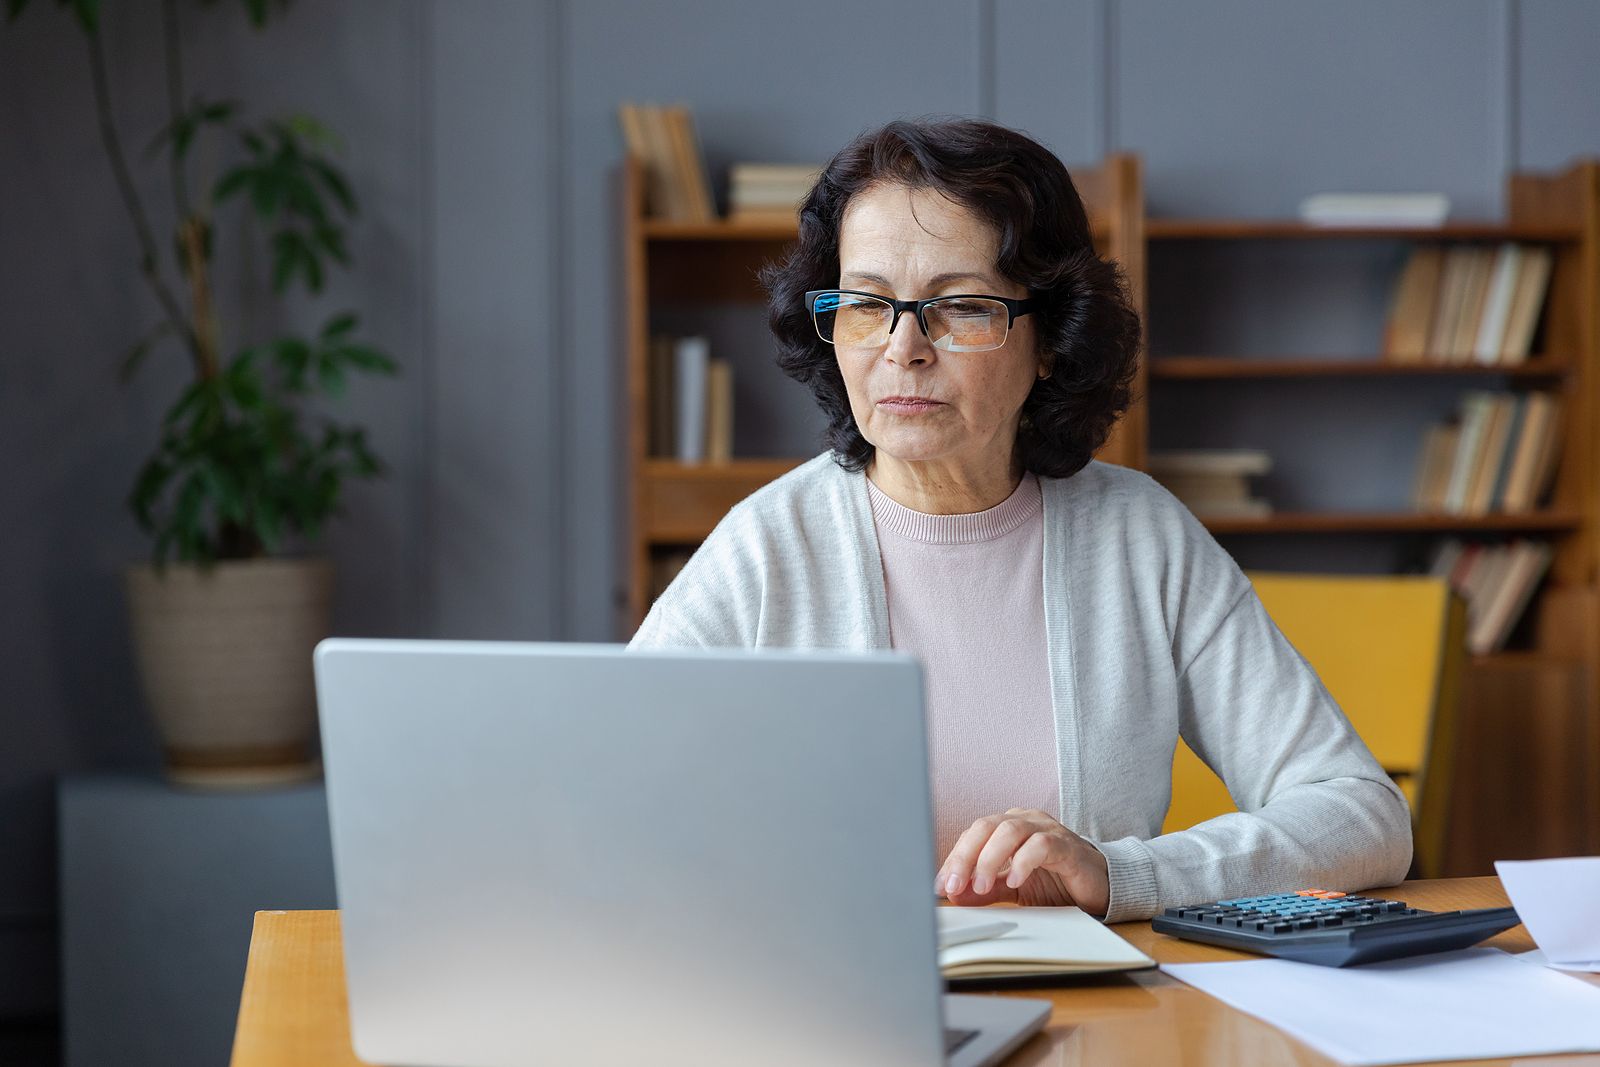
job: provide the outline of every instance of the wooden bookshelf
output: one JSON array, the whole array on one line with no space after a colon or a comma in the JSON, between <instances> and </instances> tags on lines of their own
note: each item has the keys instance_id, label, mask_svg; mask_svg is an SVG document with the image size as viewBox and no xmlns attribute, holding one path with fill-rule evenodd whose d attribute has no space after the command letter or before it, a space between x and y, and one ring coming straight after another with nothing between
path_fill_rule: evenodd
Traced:
<instances>
[{"instance_id":1,"label":"wooden bookshelf","mask_svg":"<svg viewBox=\"0 0 1600 1067\"><path fill-rule=\"evenodd\" d=\"M1437 227L1325 227L1289 220L1149 218L1144 227L1148 240L1177 242L1378 241L1428 243L1512 241L1549 246L1555 257L1535 353L1522 365L1393 364L1374 354L1239 357L1230 353L1156 356L1148 364L1151 391L1179 388L1186 382L1249 383L1267 403L1306 383L1355 377L1386 380L1397 390L1417 381L1461 380L1463 388L1539 388L1560 394L1563 410L1561 456L1551 500L1537 513L1475 516L1419 514L1281 513L1262 518L1210 519L1205 524L1217 536L1468 534L1495 537L1536 536L1550 541L1555 552L1551 570L1520 631L1525 641L1514 650L1470 658L1464 688L1461 772L1470 777L1495 762L1486 747L1516 748L1506 764L1543 768L1561 780L1560 788L1540 789L1534 781L1519 781L1519 827L1538 825L1538 852L1506 852L1504 856L1600 851L1600 476L1600 429L1596 425L1596 389L1600 387L1600 160L1587 158L1554 173L1516 173L1508 176L1506 220L1453 221ZM1456 811L1462 820L1483 823L1483 834L1458 827L1454 849L1474 871L1485 863L1487 841L1514 848L1513 817L1468 804ZM1522 732L1516 722L1539 723Z\"/></svg>"},{"instance_id":2,"label":"wooden bookshelf","mask_svg":"<svg viewBox=\"0 0 1600 1067\"><path fill-rule=\"evenodd\" d=\"M621 171L621 226L625 321L627 532L627 614L629 631L641 621L650 603L653 562L661 552L680 551L698 544L737 501L811 457L735 459L731 462L691 464L649 454L649 342L653 307L765 302L756 274L762 264L779 259L797 237L796 224L686 223L646 217L643 172L638 160L626 156ZM1098 250L1121 263L1142 316L1145 284L1142 193L1139 160L1131 155L1116 155L1095 168L1074 169L1073 175L1091 212L1091 230ZM1143 407L1136 407L1121 423L1099 456L1110 461L1143 468L1146 436ZM1142 367L1134 389L1142 397L1145 387Z\"/></svg>"}]
</instances>

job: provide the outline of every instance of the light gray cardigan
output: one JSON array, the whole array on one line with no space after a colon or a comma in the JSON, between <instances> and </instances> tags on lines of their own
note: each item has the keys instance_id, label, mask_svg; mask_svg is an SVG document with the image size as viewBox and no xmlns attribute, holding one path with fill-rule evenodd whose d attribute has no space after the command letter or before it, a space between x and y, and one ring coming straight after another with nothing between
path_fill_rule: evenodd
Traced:
<instances>
[{"instance_id":1,"label":"light gray cardigan","mask_svg":"<svg viewBox=\"0 0 1600 1067\"><path fill-rule=\"evenodd\" d=\"M1411 864L1411 828L1406 800L1375 761L1310 667L1273 624L1243 573L1192 515L1154 480L1130 469L1094 462L1068 479L1043 478L1045 620L1055 721L1061 821L1106 855L1110 879L1108 922L1148 918L1171 906L1310 887L1356 890L1401 881ZM844 472L827 452L753 494L732 509L650 611L629 647L771 647L867 650L891 648L883 570L864 474ZM1159 834L1170 800L1174 746L1180 735L1226 783L1238 810L1172 835Z\"/></svg>"}]
</instances>

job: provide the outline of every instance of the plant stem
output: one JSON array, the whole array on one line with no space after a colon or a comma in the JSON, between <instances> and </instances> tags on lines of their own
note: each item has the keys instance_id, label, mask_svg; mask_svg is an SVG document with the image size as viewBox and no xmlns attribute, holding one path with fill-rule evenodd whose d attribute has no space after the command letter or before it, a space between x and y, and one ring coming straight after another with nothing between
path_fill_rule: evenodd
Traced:
<instances>
[{"instance_id":1,"label":"plant stem","mask_svg":"<svg viewBox=\"0 0 1600 1067\"><path fill-rule=\"evenodd\" d=\"M110 100L104 46L98 30L88 33L91 73L100 135L117 184L133 222L142 252L142 271L155 293L175 331L185 339L198 361L199 357L198 340L175 297L161 276L156 244L146 215L131 177L115 126Z\"/></svg>"},{"instance_id":2,"label":"plant stem","mask_svg":"<svg viewBox=\"0 0 1600 1067\"><path fill-rule=\"evenodd\" d=\"M187 220L192 213L182 158L176 147L178 124L183 112L183 88L180 26L176 0L163 0L163 21L167 76L168 99L172 133L174 140L170 158L175 205L180 219Z\"/></svg>"},{"instance_id":3,"label":"plant stem","mask_svg":"<svg viewBox=\"0 0 1600 1067\"><path fill-rule=\"evenodd\" d=\"M208 266L203 246L204 222L198 216L186 218L180 225L179 233L185 268L190 284L195 333L195 352L198 376L203 379L215 377L219 369L216 328L209 287Z\"/></svg>"}]
</instances>

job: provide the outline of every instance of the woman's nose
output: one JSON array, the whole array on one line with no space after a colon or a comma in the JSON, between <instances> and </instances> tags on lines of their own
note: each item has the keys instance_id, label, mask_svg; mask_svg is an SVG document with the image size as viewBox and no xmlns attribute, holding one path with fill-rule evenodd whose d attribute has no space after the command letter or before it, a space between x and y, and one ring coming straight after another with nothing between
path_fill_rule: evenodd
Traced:
<instances>
[{"instance_id":1,"label":"woman's nose","mask_svg":"<svg viewBox=\"0 0 1600 1067\"><path fill-rule=\"evenodd\" d=\"M914 311L907 310L899 313L892 328L884 358L903 366L908 366L925 363L933 358L935 351L922 331Z\"/></svg>"}]
</instances>

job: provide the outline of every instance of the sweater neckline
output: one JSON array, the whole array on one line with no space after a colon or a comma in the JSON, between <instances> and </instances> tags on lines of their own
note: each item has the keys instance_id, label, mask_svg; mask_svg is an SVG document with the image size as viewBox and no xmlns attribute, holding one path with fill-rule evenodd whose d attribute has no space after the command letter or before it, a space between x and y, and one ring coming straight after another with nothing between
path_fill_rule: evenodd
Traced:
<instances>
[{"instance_id":1,"label":"sweater neckline","mask_svg":"<svg viewBox=\"0 0 1600 1067\"><path fill-rule=\"evenodd\" d=\"M1017 487L1005 501L984 511L966 514L938 515L916 511L895 501L866 477L873 519L878 527L910 540L935 544L966 544L997 540L1042 513L1042 491L1036 476L1030 472L1024 474Z\"/></svg>"}]
</instances>

